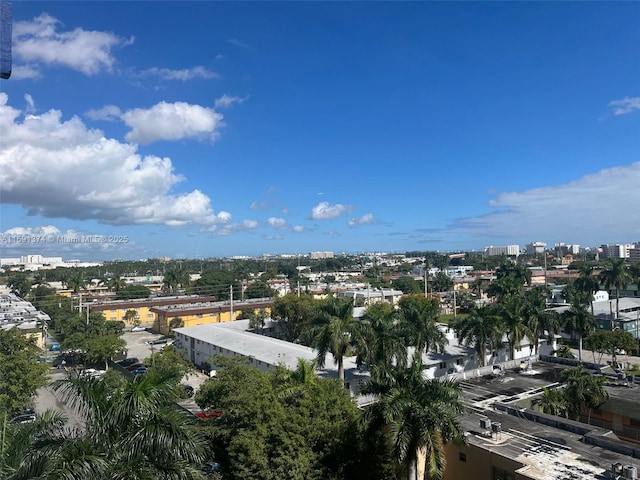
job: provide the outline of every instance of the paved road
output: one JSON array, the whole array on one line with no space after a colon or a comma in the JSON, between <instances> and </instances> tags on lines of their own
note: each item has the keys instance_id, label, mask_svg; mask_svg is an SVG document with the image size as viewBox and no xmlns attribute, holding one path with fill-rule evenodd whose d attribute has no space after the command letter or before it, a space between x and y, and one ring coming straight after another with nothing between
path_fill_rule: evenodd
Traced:
<instances>
[{"instance_id":1,"label":"paved road","mask_svg":"<svg viewBox=\"0 0 640 480\"><path fill-rule=\"evenodd\" d=\"M582 354L582 361L587 362L599 363L604 365L608 365L612 360L611 355L605 354L601 355L596 352L595 355L595 362L594 361L594 356L590 350L583 349ZM626 363L628 366L627 368L631 367L636 364L640 365L640 357L633 355L617 355L617 361ZM578 349L570 349L577 359L578 357Z\"/></svg>"},{"instance_id":2,"label":"paved road","mask_svg":"<svg viewBox=\"0 0 640 480\"><path fill-rule=\"evenodd\" d=\"M36 413L41 414L48 410L55 410L64 414L68 418L67 427L73 429L78 428L82 428L84 424L82 417L69 405L62 399L62 395L55 392L50 385L39 388L35 406ZM57 380L64 379L66 375L65 371L52 370L50 374L50 383Z\"/></svg>"}]
</instances>

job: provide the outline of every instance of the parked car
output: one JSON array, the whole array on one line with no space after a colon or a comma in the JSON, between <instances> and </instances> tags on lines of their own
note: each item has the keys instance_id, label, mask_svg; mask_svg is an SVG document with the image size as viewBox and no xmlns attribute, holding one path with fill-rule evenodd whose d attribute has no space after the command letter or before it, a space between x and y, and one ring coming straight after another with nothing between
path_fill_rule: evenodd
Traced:
<instances>
[{"instance_id":1,"label":"parked car","mask_svg":"<svg viewBox=\"0 0 640 480\"><path fill-rule=\"evenodd\" d=\"M11 420L10 419L9 424L22 424L34 422L36 419L36 415L34 414L22 414L15 417Z\"/></svg>"},{"instance_id":2,"label":"parked car","mask_svg":"<svg viewBox=\"0 0 640 480\"><path fill-rule=\"evenodd\" d=\"M221 466L219 463L215 462L207 462L202 468L202 472L207 474L219 472L221 470Z\"/></svg>"},{"instance_id":3,"label":"parked car","mask_svg":"<svg viewBox=\"0 0 640 480\"><path fill-rule=\"evenodd\" d=\"M137 375L146 373L147 369L146 367L140 367L132 371L131 372L134 376Z\"/></svg>"},{"instance_id":4,"label":"parked car","mask_svg":"<svg viewBox=\"0 0 640 480\"><path fill-rule=\"evenodd\" d=\"M130 357L132 358L127 358L118 362L117 363L123 367L126 368L134 364L139 364L140 362L138 358L136 357Z\"/></svg>"},{"instance_id":5,"label":"parked car","mask_svg":"<svg viewBox=\"0 0 640 480\"><path fill-rule=\"evenodd\" d=\"M60 345L58 344L52 344L50 347L50 351L60 351Z\"/></svg>"},{"instance_id":6,"label":"parked car","mask_svg":"<svg viewBox=\"0 0 640 480\"><path fill-rule=\"evenodd\" d=\"M165 344L169 341L168 340L166 337L161 337L149 343L153 345Z\"/></svg>"},{"instance_id":7,"label":"parked car","mask_svg":"<svg viewBox=\"0 0 640 480\"><path fill-rule=\"evenodd\" d=\"M182 385L182 386L186 395L186 396L190 398L194 396L195 391L194 389L191 385L183 384Z\"/></svg>"},{"instance_id":8,"label":"parked car","mask_svg":"<svg viewBox=\"0 0 640 480\"><path fill-rule=\"evenodd\" d=\"M197 417L201 419L216 419L221 417L223 413L210 408L207 408L207 409L197 412L194 413L196 417Z\"/></svg>"},{"instance_id":9,"label":"parked car","mask_svg":"<svg viewBox=\"0 0 640 480\"><path fill-rule=\"evenodd\" d=\"M137 369L140 368L144 367L144 363L138 363L140 362L129 365L130 366L124 368L130 372L132 372Z\"/></svg>"},{"instance_id":10,"label":"parked car","mask_svg":"<svg viewBox=\"0 0 640 480\"><path fill-rule=\"evenodd\" d=\"M133 326L135 327L131 328L131 332L141 332L146 331L146 327L140 326Z\"/></svg>"}]
</instances>

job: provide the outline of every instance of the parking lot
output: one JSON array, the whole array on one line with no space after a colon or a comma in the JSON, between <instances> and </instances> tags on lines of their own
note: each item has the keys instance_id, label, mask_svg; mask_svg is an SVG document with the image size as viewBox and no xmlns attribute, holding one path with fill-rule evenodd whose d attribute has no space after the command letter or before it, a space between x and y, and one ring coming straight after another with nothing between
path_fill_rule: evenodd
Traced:
<instances>
[{"instance_id":1,"label":"parking lot","mask_svg":"<svg viewBox=\"0 0 640 480\"><path fill-rule=\"evenodd\" d=\"M160 350L164 345L160 344L156 346L148 343L164 337L158 334L154 334L147 331L135 332L128 331L123 334L122 338L127 342L127 357L136 357L142 361L146 358L151 356L152 353Z\"/></svg>"}]
</instances>

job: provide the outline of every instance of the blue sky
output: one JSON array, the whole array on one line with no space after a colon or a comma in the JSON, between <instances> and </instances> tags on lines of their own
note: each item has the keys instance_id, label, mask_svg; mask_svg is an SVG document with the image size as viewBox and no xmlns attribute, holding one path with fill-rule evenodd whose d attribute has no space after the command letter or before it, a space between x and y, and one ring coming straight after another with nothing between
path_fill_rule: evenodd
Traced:
<instances>
[{"instance_id":1,"label":"blue sky","mask_svg":"<svg viewBox=\"0 0 640 480\"><path fill-rule=\"evenodd\" d=\"M534 241L587 245L640 242L640 2L283 2L13 2L13 77L0 81L0 252L2 257L31 253L86 259L294 254L320 250L339 252L431 250L478 250L489 245L526 244ZM98 235L106 241L66 244L59 240ZM20 234L32 243L17 244Z\"/></svg>"}]
</instances>

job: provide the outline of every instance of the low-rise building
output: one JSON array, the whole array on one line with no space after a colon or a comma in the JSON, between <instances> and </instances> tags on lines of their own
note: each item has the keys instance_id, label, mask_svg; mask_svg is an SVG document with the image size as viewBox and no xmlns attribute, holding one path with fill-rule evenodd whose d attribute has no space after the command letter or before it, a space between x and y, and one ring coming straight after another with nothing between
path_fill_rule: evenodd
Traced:
<instances>
[{"instance_id":1,"label":"low-rise building","mask_svg":"<svg viewBox=\"0 0 640 480\"><path fill-rule=\"evenodd\" d=\"M82 306L92 311L96 311L102 313L107 321L124 321L128 327L136 322L143 323L156 323L156 313L151 310L156 307L163 307L186 304L192 304L195 302L211 302L217 299L211 296L203 296L191 295L189 296L177 296L159 297L143 299L101 301L85 302ZM135 316L129 320L127 312L131 310L135 312Z\"/></svg>"},{"instance_id":2,"label":"low-rise building","mask_svg":"<svg viewBox=\"0 0 640 480\"><path fill-rule=\"evenodd\" d=\"M224 323L237 320L240 313L246 314L249 310L253 312L263 309L270 316L273 300L269 298L261 298L235 302L196 302L153 307L149 310L155 317L154 330L166 335L180 327L189 327L217 323Z\"/></svg>"}]
</instances>

